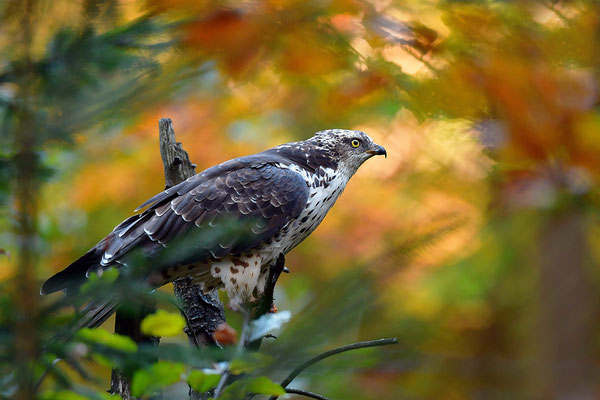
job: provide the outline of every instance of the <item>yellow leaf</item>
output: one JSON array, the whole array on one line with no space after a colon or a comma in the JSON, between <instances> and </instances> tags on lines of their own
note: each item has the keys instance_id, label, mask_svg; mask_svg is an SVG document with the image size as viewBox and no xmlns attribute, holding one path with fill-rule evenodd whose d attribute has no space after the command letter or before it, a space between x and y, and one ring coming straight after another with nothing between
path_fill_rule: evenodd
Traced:
<instances>
[{"instance_id":1,"label":"yellow leaf","mask_svg":"<svg viewBox=\"0 0 600 400\"><path fill-rule=\"evenodd\" d=\"M147 316L141 323L141 332L147 335L163 337L175 336L181 332L185 325L185 321L181 315L177 313L170 313L163 310L159 310L155 313Z\"/></svg>"}]
</instances>

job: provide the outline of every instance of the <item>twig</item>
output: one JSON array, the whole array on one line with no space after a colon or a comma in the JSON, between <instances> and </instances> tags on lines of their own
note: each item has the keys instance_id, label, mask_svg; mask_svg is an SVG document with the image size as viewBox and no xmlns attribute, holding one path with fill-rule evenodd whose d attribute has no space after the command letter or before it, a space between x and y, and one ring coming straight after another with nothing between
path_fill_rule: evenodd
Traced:
<instances>
[{"instance_id":1,"label":"twig","mask_svg":"<svg viewBox=\"0 0 600 400\"><path fill-rule=\"evenodd\" d=\"M568 18L552 4L552 2L549 3L545 1L542 1L542 5L547 8L554 13L564 22L568 24L572 23L571 22L569 18Z\"/></svg>"},{"instance_id":2,"label":"twig","mask_svg":"<svg viewBox=\"0 0 600 400\"><path fill-rule=\"evenodd\" d=\"M415 52L409 45L401 45L402 49L407 53L422 63L434 73L439 76L440 71L436 68L428 61L424 59L424 55L420 55Z\"/></svg>"},{"instance_id":3,"label":"twig","mask_svg":"<svg viewBox=\"0 0 600 400\"><path fill-rule=\"evenodd\" d=\"M227 381L230 375L228 369L224 371L214 392L214 398L218 398L221 394L225 387Z\"/></svg>"},{"instance_id":4,"label":"twig","mask_svg":"<svg viewBox=\"0 0 600 400\"><path fill-rule=\"evenodd\" d=\"M292 388L289 388L285 389L286 393L302 395L303 396L320 400L331 400L331 399L327 397L313 392L297 389Z\"/></svg>"},{"instance_id":5,"label":"twig","mask_svg":"<svg viewBox=\"0 0 600 400\"><path fill-rule=\"evenodd\" d=\"M247 305L242 307L243 320L242 329L239 340L234 357L234 358L238 356L243 353L246 348L248 344L248 339L250 335L251 315ZM228 367L222 374L218 384L214 392L214 398L218 398L222 393L226 386L228 380L231 375Z\"/></svg>"},{"instance_id":6,"label":"twig","mask_svg":"<svg viewBox=\"0 0 600 400\"><path fill-rule=\"evenodd\" d=\"M281 382L281 387L286 388L292 380L304 370L321 360L340 353L352 350L363 348L374 347L398 343L398 338L383 338L385 339L380 339L355 343L339 347L320 354L306 361L291 372L288 377ZM278 398L278 396L272 396L269 400L274 400Z\"/></svg>"}]
</instances>

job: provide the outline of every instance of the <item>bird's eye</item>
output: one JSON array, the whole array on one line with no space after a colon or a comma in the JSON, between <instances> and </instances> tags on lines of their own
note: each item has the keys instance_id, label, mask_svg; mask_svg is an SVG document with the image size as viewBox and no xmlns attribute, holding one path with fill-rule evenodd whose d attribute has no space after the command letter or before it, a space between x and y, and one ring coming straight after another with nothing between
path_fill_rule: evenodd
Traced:
<instances>
[{"instance_id":1,"label":"bird's eye","mask_svg":"<svg viewBox=\"0 0 600 400\"><path fill-rule=\"evenodd\" d=\"M353 139L351 142L351 146L355 148L359 146L360 145L360 141L357 139Z\"/></svg>"}]
</instances>

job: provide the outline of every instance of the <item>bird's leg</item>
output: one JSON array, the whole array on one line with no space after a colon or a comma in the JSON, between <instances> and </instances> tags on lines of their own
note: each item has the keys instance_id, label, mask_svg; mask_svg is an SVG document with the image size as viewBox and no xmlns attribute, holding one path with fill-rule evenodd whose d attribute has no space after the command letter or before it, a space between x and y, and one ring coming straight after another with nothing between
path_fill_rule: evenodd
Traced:
<instances>
[{"instance_id":1,"label":"bird's leg","mask_svg":"<svg viewBox=\"0 0 600 400\"><path fill-rule=\"evenodd\" d=\"M252 305L248 302L244 302L242 306L240 307L240 311L243 317L242 326L238 346L238 351L241 352L245 349L251 332L251 315Z\"/></svg>"},{"instance_id":2,"label":"bird's leg","mask_svg":"<svg viewBox=\"0 0 600 400\"><path fill-rule=\"evenodd\" d=\"M285 266L285 257L283 253L280 253L274 264L271 264L262 295L255 304L252 313L252 319L256 319L270 311L277 308L274 307L273 299L275 286L282 272L289 271Z\"/></svg>"},{"instance_id":3,"label":"bird's leg","mask_svg":"<svg viewBox=\"0 0 600 400\"><path fill-rule=\"evenodd\" d=\"M289 269L285 265L285 257L283 253L281 253L276 261L270 268L268 280L270 287L270 292L271 306L268 312L273 313L277 312L277 308L273 299L275 285L278 279L282 272L289 273Z\"/></svg>"},{"instance_id":4,"label":"bird's leg","mask_svg":"<svg viewBox=\"0 0 600 400\"><path fill-rule=\"evenodd\" d=\"M282 272L289 273L289 269L285 266L285 255L282 253L280 253L277 259L274 264L270 267L270 275L274 275L274 280L273 285L275 284L279 276Z\"/></svg>"},{"instance_id":5,"label":"bird's leg","mask_svg":"<svg viewBox=\"0 0 600 400\"><path fill-rule=\"evenodd\" d=\"M255 320L259 318L263 315L269 312L274 312L276 309L273 298L275 285L281 273L286 271L284 254L280 253L276 261L269 268L269 272L265 284L264 290L258 301L254 302L253 307L251 310L251 319ZM251 342L247 343L247 348L251 350L258 350L262 341L262 337Z\"/></svg>"}]
</instances>

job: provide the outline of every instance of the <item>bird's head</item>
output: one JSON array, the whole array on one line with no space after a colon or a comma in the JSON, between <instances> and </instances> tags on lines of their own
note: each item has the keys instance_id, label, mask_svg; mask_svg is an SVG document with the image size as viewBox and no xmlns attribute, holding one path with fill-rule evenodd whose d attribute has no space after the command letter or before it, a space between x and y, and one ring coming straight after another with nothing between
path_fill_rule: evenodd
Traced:
<instances>
[{"instance_id":1,"label":"bird's head","mask_svg":"<svg viewBox=\"0 0 600 400\"><path fill-rule=\"evenodd\" d=\"M321 131L316 133L311 140L320 146L326 148L334 154L338 160L341 167L348 170L352 174L368 159L376 155L383 155L387 158L387 153L384 147L375 143L372 138L363 132L354 130L332 129Z\"/></svg>"}]
</instances>

